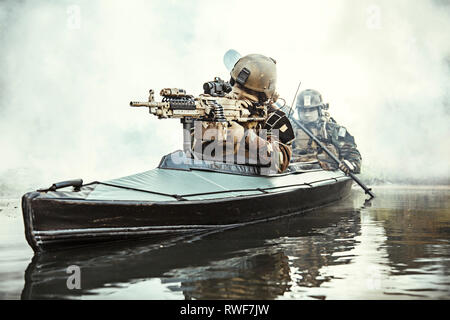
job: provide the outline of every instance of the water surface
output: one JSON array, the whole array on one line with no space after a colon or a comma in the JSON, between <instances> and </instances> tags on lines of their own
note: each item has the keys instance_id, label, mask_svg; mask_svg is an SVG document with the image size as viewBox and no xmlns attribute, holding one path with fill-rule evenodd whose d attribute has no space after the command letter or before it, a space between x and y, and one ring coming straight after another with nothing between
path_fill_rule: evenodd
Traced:
<instances>
[{"instance_id":1,"label":"water surface","mask_svg":"<svg viewBox=\"0 0 450 320\"><path fill-rule=\"evenodd\" d=\"M266 223L262 223L176 242L156 243L141 241L113 243L37 255L33 255L25 240L19 199L0 199L0 299L38 299L46 298L79 299L450 299L450 187L381 186L373 188L378 197L364 205L365 195L356 186L349 198L327 207ZM67 268L72 265L80 266L81 289L68 290L67 285Z\"/></svg>"}]
</instances>

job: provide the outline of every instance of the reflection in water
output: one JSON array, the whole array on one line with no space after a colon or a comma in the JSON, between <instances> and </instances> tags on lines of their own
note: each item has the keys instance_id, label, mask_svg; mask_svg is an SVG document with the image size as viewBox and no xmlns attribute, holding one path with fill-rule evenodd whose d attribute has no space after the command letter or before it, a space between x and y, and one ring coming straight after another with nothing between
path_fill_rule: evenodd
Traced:
<instances>
[{"instance_id":1,"label":"reflection in water","mask_svg":"<svg viewBox=\"0 0 450 320\"><path fill-rule=\"evenodd\" d=\"M332 299L385 299L381 290L381 283L388 272L388 261L385 246L386 237L383 229L379 222L373 221L367 213L362 210L360 217L360 229L358 234L355 233L352 238L338 237L333 240L336 242L341 242L343 251L339 252L333 252L330 257L334 263L325 264L317 271L321 277L330 280L326 284L312 288L305 293L309 296ZM289 296L289 298L299 297L298 292L294 290Z\"/></svg>"},{"instance_id":2,"label":"reflection in water","mask_svg":"<svg viewBox=\"0 0 450 320\"><path fill-rule=\"evenodd\" d=\"M190 277L182 282L180 286L186 299L274 299L285 292L290 287L289 283L290 279L288 261L283 252L274 252L270 253L260 253L251 257L239 258L232 258L225 261L220 261L215 263L206 270L203 274L199 274L200 269L190 273ZM228 269L234 268L235 273L224 273L224 266Z\"/></svg>"},{"instance_id":3,"label":"reflection in water","mask_svg":"<svg viewBox=\"0 0 450 320\"><path fill-rule=\"evenodd\" d=\"M22 298L80 298L189 299L348 299L449 298L450 279L449 206L449 189L415 189L379 188L371 206L364 206L364 196L356 189L351 197L329 207L268 223L253 225L204 236L199 240L159 244L145 242L119 243L46 254L36 255L27 268ZM81 267L81 290L69 290L66 285L68 275L66 270L71 264Z\"/></svg>"},{"instance_id":4,"label":"reflection in water","mask_svg":"<svg viewBox=\"0 0 450 320\"><path fill-rule=\"evenodd\" d=\"M386 286L388 287L385 293L391 295L397 295L412 296L420 298L427 297L437 298L444 297L450 299L450 198L449 188L432 190L412 189L389 190L385 191L378 207L373 210L374 220L383 221L383 227L386 231L387 241L386 251L389 257L390 273Z\"/></svg>"}]
</instances>

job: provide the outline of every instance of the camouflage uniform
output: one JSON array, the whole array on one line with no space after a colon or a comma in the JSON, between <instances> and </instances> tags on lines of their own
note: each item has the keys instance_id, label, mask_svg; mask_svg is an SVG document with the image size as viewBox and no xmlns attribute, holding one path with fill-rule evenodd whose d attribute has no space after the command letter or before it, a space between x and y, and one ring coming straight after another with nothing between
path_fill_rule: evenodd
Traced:
<instances>
[{"instance_id":1,"label":"camouflage uniform","mask_svg":"<svg viewBox=\"0 0 450 320\"><path fill-rule=\"evenodd\" d=\"M341 126L332 118L322 117L319 121L311 123L302 124L309 130L323 143L325 147L335 155L338 159L351 161L355 168L354 173L360 173L361 167L361 156L358 150L353 136L347 131L345 127ZM293 125L296 137L293 143L293 153L291 162L305 162L318 160L322 167L329 170L336 170L338 167L336 163L301 129L293 123Z\"/></svg>"},{"instance_id":2,"label":"camouflage uniform","mask_svg":"<svg viewBox=\"0 0 450 320\"><path fill-rule=\"evenodd\" d=\"M234 161L236 156L241 157L244 163L254 164L258 166L269 166L279 173L284 172L290 163L291 151L291 143L294 138L292 125L284 113L273 105L278 96L275 91L276 83L276 63L274 59L257 54L251 54L238 59L230 73L231 77L229 85L222 83L218 86L213 83L204 85L205 94L213 94L209 90L213 88L229 88L229 93L221 95L226 98L242 100L251 114L259 117L264 116L266 120L264 123L258 122L244 122L230 121L226 137L216 138L205 132L223 124L211 123L204 123L200 136L196 139L194 134L194 150L201 150L203 158L210 156L219 159L231 157ZM255 106L267 106L267 113L258 115ZM260 134L267 132L266 136Z\"/></svg>"},{"instance_id":3,"label":"camouflage uniform","mask_svg":"<svg viewBox=\"0 0 450 320\"><path fill-rule=\"evenodd\" d=\"M203 139L197 140L192 130L192 150L202 150L202 159L208 159L209 152L204 153L207 147L211 152L211 156L216 160L220 159L225 162L230 160L229 156L232 155L233 162L251 164L262 166L271 165L274 160L275 170L280 173L286 170L290 162L292 150L291 146L294 136L293 129L291 124L283 111L270 104L267 109L267 119L264 123L258 122L248 122L238 123L243 127L244 133L243 138L238 141L234 141L228 137L222 145L223 147L217 149L217 140L213 140ZM201 136L203 137L206 130L215 128L217 124L203 122L203 132ZM249 140L251 136L250 131L254 132L254 137L257 141L253 142L256 149L251 149ZM238 150L242 150L243 159L238 160ZM267 137L261 136L261 129L267 130ZM271 134L273 129L279 130L277 137ZM201 148L196 144L201 143ZM229 142L234 146L228 146ZM220 155L214 152L219 151ZM232 129L227 131L231 133ZM251 105L251 101L247 102Z\"/></svg>"}]
</instances>

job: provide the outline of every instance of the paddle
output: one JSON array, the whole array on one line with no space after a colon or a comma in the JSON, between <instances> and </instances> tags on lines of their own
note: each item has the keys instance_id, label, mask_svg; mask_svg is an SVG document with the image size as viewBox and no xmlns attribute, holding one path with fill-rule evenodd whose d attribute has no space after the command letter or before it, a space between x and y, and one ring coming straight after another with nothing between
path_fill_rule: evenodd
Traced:
<instances>
[{"instance_id":1,"label":"paddle","mask_svg":"<svg viewBox=\"0 0 450 320\"><path fill-rule=\"evenodd\" d=\"M240 53L233 49L229 49L224 55L223 60L224 64L230 73L236 63L241 57Z\"/></svg>"},{"instance_id":2,"label":"paddle","mask_svg":"<svg viewBox=\"0 0 450 320\"><path fill-rule=\"evenodd\" d=\"M288 117L289 118L290 118L293 106L295 103L296 98L300 87L301 85L301 81L300 81L298 86L297 89L296 93L295 93L293 101L289 110Z\"/></svg>"},{"instance_id":3,"label":"paddle","mask_svg":"<svg viewBox=\"0 0 450 320\"><path fill-rule=\"evenodd\" d=\"M324 146L319 139L317 139L306 127L305 128L301 122L293 118L291 118L289 119L302 129L311 139L313 139L316 144L326 152L328 156L334 160L337 163L338 167L341 163L339 159ZM353 173L349 172L348 175L364 190L366 194L369 194L373 199L376 195L362 182L356 177Z\"/></svg>"}]
</instances>

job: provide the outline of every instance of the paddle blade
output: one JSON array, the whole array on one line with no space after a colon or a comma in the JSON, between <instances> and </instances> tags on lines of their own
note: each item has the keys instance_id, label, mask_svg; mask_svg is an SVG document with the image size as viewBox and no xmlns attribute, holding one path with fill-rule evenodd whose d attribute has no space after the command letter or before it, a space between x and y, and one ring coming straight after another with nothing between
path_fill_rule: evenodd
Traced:
<instances>
[{"instance_id":1,"label":"paddle blade","mask_svg":"<svg viewBox=\"0 0 450 320\"><path fill-rule=\"evenodd\" d=\"M236 63L241 57L240 53L233 49L229 49L224 55L223 60L225 66L230 73Z\"/></svg>"}]
</instances>

